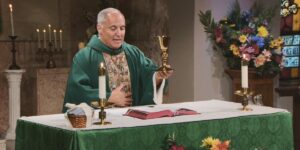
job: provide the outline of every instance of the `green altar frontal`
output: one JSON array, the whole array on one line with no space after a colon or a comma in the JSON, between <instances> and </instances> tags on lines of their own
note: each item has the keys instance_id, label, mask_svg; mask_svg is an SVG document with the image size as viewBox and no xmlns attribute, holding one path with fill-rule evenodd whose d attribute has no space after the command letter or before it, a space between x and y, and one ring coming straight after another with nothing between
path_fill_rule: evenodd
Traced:
<instances>
[{"instance_id":1,"label":"green altar frontal","mask_svg":"<svg viewBox=\"0 0 300 150\"><path fill-rule=\"evenodd\" d=\"M68 130L55 127L52 127L19 119L17 123L16 136L16 150L161 150L166 142L166 137L169 135L174 133L176 136L176 140L179 145L184 145L187 150L201 150L200 146L202 140L210 136L224 140L230 140L230 150L293 150L293 138L291 114L287 112L281 112L272 114L260 115L246 116L231 118L199 121L180 123L154 125L133 127L106 129L82 130Z\"/></svg>"}]
</instances>

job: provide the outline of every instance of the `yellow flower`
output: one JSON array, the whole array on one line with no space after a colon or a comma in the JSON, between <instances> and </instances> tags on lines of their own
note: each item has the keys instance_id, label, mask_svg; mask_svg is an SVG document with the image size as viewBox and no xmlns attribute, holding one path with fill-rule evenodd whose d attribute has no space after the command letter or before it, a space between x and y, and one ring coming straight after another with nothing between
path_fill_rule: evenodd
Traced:
<instances>
[{"instance_id":1,"label":"yellow flower","mask_svg":"<svg viewBox=\"0 0 300 150\"><path fill-rule=\"evenodd\" d=\"M235 56L239 56L240 54L240 53L239 49L235 49L234 51L233 49L233 53Z\"/></svg>"},{"instance_id":2,"label":"yellow flower","mask_svg":"<svg viewBox=\"0 0 300 150\"><path fill-rule=\"evenodd\" d=\"M277 40L278 43L282 44L283 42L283 38L282 37L278 37Z\"/></svg>"},{"instance_id":3,"label":"yellow flower","mask_svg":"<svg viewBox=\"0 0 300 150\"><path fill-rule=\"evenodd\" d=\"M273 39L270 43L270 48L274 48L277 47L277 42L274 40Z\"/></svg>"},{"instance_id":4,"label":"yellow flower","mask_svg":"<svg viewBox=\"0 0 300 150\"><path fill-rule=\"evenodd\" d=\"M230 46L230 50L233 51L239 48L234 44L231 44Z\"/></svg>"},{"instance_id":5,"label":"yellow flower","mask_svg":"<svg viewBox=\"0 0 300 150\"><path fill-rule=\"evenodd\" d=\"M230 50L232 51L234 55L239 56L240 52L239 51L239 47L238 49L237 45L233 44L230 45Z\"/></svg>"},{"instance_id":6,"label":"yellow flower","mask_svg":"<svg viewBox=\"0 0 300 150\"><path fill-rule=\"evenodd\" d=\"M223 142L218 139L219 138L214 138L210 136L208 137L203 140L202 141L202 145L200 146L209 150L228 150L230 142L230 140L225 141Z\"/></svg>"},{"instance_id":7,"label":"yellow flower","mask_svg":"<svg viewBox=\"0 0 300 150\"><path fill-rule=\"evenodd\" d=\"M257 30L258 32L258 36L263 37L267 37L269 35L268 31L264 26L260 26Z\"/></svg>"},{"instance_id":8,"label":"yellow flower","mask_svg":"<svg viewBox=\"0 0 300 150\"><path fill-rule=\"evenodd\" d=\"M270 44L270 48L277 48L281 49L281 47L283 43L283 39L280 37L276 39L271 41Z\"/></svg>"},{"instance_id":9,"label":"yellow flower","mask_svg":"<svg viewBox=\"0 0 300 150\"><path fill-rule=\"evenodd\" d=\"M214 140L210 135L209 137L208 137L203 140L202 139L202 143L201 147L207 147L205 146L211 147Z\"/></svg>"},{"instance_id":10,"label":"yellow flower","mask_svg":"<svg viewBox=\"0 0 300 150\"><path fill-rule=\"evenodd\" d=\"M242 35L239 37L239 41L242 43L245 43L247 40L247 36L246 35Z\"/></svg>"}]
</instances>

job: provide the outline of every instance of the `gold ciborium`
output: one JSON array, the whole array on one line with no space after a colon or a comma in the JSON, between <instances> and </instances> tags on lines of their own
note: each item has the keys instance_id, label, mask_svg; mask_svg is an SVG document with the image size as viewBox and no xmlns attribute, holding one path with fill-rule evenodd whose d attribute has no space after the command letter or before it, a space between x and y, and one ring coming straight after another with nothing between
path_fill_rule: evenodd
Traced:
<instances>
[{"instance_id":1,"label":"gold ciborium","mask_svg":"<svg viewBox=\"0 0 300 150\"><path fill-rule=\"evenodd\" d=\"M168 64L168 47L170 39L168 36L162 35L164 36L157 36L159 42L160 48L162 52L161 54L162 60L162 66L157 70L159 71L163 71L165 73L168 71L173 70Z\"/></svg>"}]
</instances>

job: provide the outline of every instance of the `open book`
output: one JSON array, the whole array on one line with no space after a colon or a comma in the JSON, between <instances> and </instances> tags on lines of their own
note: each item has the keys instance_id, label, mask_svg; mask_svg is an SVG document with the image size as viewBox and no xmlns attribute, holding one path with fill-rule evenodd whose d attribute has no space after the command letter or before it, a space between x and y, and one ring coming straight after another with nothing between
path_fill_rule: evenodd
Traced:
<instances>
[{"instance_id":1,"label":"open book","mask_svg":"<svg viewBox=\"0 0 300 150\"><path fill-rule=\"evenodd\" d=\"M151 119L165 117L170 117L184 115L190 115L201 114L193 110L184 108L180 108L173 111L170 109L154 110L150 110L132 109L128 109L128 111L123 115L133 117L141 119Z\"/></svg>"}]
</instances>

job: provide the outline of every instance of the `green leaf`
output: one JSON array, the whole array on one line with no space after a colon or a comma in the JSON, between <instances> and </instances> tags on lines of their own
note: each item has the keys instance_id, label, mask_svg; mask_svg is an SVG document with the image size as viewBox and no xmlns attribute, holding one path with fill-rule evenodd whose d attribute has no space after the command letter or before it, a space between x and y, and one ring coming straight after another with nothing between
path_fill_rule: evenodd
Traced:
<instances>
[{"instance_id":1,"label":"green leaf","mask_svg":"<svg viewBox=\"0 0 300 150\"><path fill-rule=\"evenodd\" d=\"M204 11L206 12L202 12L200 9L198 16L199 14L199 19L201 23L204 27L204 31L209 34L212 34L213 33L216 26L216 24L213 18L212 17L211 12L210 10Z\"/></svg>"}]
</instances>

